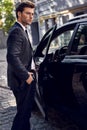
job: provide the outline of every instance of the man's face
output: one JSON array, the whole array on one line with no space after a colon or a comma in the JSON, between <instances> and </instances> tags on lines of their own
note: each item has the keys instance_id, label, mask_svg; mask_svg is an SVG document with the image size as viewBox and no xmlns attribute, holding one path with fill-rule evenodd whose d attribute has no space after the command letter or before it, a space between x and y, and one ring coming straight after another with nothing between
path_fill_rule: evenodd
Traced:
<instances>
[{"instance_id":1,"label":"man's face","mask_svg":"<svg viewBox=\"0 0 87 130\"><path fill-rule=\"evenodd\" d=\"M25 7L23 12L18 12L18 21L22 23L24 26L31 24L33 20L34 12L34 8L30 8L26 7L26 9Z\"/></svg>"}]
</instances>

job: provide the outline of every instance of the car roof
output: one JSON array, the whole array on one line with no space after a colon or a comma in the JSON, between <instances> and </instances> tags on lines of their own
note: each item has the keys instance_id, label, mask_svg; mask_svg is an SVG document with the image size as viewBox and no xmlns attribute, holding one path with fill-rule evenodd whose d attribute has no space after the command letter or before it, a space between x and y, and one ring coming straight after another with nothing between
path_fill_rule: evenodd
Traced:
<instances>
[{"instance_id":1,"label":"car roof","mask_svg":"<svg viewBox=\"0 0 87 130\"><path fill-rule=\"evenodd\" d=\"M85 17L81 19L77 17L76 17L72 19L71 19L65 23L61 26L57 28L57 29L67 25L74 24L87 22L87 17Z\"/></svg>"},{"instance_id":2,"label":"car roof","mask_svg":"<svg viewBox=\"0 0 87 130\"><path fill-rule=\"evenodd\" d=\"M78 19L82 20L86 18L87 18L87 14L83 14L83 15L76 16L68 21L68 22L78 20L80 20Z\"/></svg>"}]
</instances>

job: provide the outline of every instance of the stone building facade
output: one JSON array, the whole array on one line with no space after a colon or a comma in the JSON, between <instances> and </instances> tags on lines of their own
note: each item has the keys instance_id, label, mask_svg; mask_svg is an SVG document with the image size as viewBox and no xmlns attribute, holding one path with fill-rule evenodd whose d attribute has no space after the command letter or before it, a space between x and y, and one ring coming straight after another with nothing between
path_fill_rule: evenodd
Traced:
<instances>
[{"instance_id":1,"label":"stone building facade","mask_svg":"<svg viewBox=\"0 0 87 130\"><path fill-rule=\"evenodd\" d=\"M51 27L52 27L56 22L58 26L60 26L66 22L70 19L73 18L73 17L78 15L87 13L87 1L85 0L72 0L74 1L70 0L42 0L44 1L40 0L35 0L36 5L37 5L36 11L38 18L38 20L39 24L38 22L40 32L39 37L41 38L47 30Z\"/></svg>"}]
</instances>

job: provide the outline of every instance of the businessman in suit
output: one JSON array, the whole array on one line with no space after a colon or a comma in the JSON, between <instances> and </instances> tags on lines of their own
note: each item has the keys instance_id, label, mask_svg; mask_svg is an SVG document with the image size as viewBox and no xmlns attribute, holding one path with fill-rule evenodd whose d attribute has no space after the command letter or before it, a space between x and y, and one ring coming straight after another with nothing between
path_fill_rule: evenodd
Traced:
<instances>
[{"instance_id":1,"label":"businessman in suit","mask_svg":"<svg viewBox=\"0 0 87 130\"><path fill-rule=\"evenodd\" d=\"M17 108L17 112L14 119L11 130L30 130L30 122L29 120L31 116L32 105L34 100L35 88L36 81L35 80L35 66L33 58L33 52L30 41L26 32L27 25L29 25L31 24L33 19L35 6L33 2L29 1L27 2L23 2L19 4L16 8L16 14L17 20L10 30L9 33L7 41L7 61L8 65L7 70L8 84L13 92L14 95L16 99Z\"/></svg>"}]
</instances>

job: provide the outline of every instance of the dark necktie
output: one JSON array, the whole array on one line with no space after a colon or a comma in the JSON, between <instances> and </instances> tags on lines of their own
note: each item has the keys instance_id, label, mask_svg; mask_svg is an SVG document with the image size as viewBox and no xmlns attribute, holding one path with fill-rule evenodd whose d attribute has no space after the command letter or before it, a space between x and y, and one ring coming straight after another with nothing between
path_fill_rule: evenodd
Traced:
<instances>
[{"instance_id":1,"label":"dark necktie","mask_svg":"<svg viewBox=\"0 0 87 130\"><path fill-rule=\"evenodd\" d=\"M26 36L32 49L33 49L31 45L31 44L28 34L27 30L25 30L26 34Z\"/></svg>"},{"instance_id":2,"label":"dark necktie","mask_svg":"<svg viewBox=\"0 0 87 130\"><path fill-rule=\"evenodd\" d=\"M25 30L26 34L26 36L29 42L30 42L27 30Z\"/></svg>"}]
</instances>

